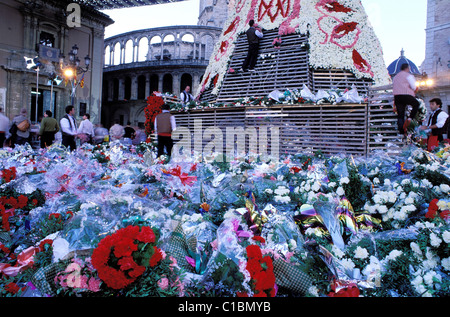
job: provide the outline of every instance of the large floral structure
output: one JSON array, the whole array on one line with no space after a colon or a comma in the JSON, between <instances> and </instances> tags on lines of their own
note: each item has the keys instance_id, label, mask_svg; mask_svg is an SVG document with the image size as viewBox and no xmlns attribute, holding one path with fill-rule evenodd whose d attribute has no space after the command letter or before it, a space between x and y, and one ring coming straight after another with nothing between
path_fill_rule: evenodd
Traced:
<instances>
[{"instance_id":1,"label":"large floral structure","mask_svg":"<svg viewBox=\"0 0 450 317\"><path fill-rule=\"evenodd\" d=\"M369 22L363 6L360 0L231 0L229 4L228 18L220 38L216 45L202 81L197 93L199 95L212 86L212 94L217 95L228 69L229 63L234 51L237 40L248 28L248 22L252 19L265 30L277 30L280 37L291 34L307 35L309 48L309 64L312 69L341 69L350 71L358 78L372 79L375 85L383 85L388 84L390 80L383 58L382 48Z\"/></svg>"}]
</instances>

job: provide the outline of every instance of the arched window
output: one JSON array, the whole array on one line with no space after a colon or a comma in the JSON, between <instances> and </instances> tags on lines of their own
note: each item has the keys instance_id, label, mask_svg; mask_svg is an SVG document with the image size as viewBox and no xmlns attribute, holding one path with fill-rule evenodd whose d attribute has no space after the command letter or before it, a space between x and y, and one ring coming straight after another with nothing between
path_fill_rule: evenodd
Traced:
<instances>
[{"instance_id":1,"label":"arched window","mask_svg":"<svg viewBox=\"0 0 450 317\"><path fill-rule=\"evenodd\" d=\"M114 65L118 65L122 62L120 60L121 54L121 45L118 41L114 47L114 62L113 60Z\"/></svg>"},{"instance_id":2,"label":"arched window","mask_svg":"<svg viewBox=\"0 0 450 317\"><path fill-rule=\"evenodd\" d=\"M151 94L156 91L159 91L159 76L156 74L154 74L150 76L150 84L149 82L150 88L150 94Z\"/></svg>"},{"instance_id":3,"label":"arched window","mask_svg":"<svg viewBox=\"0 0 450 317\"><path fill-rule=\"evenodd\" d=\"M137 98L140 100L142 100L146 98L145 94L146 80L146 76L144 75L140 75L138 78L138 85Z\"/></svg>"},{"instance_id":4,"label":"arched window","mask_svg":"<svg viewBox=\"0 0 450 317\"><path fill-rule=\"evenodd\" d=\"M184 73L181 77L180 85L180 89L183 91L184 90L186 86L190 86L192 92L192 76L190 74Z\"/></svg>"},{"instance_id":5,"label":"arched window","mask_svg":"<svg viewBox=\"0 0 450 317\"><path fill-rule=\"evenodd\" d=\"M125 47L125 53L124 51L125 57L125 63L129 63L133 62L133 52L134 54L133 39L132 41L131 39L127 41Z\"/></svg>"},{"instance_id":6,"label":"arched window","mask_svg":"<svg viewBox=\"0 0 450 317\"><path fill-rule=\"evenodd\" d=\"M110 59L111 53L110 49L111 50L109 45L107 46L106 47L104 53L104 65L110 65Z\"/></svg>"},{"instance_id":7,"label":"arched window","mask_svg":"<svg viewBox=\"0 0 450 317\"><path fill-rule=\"evenodd\" d=\"M119 81L116 77L113 81L113 100L116 101L118 100L119 92Z\"/></svg>"},{"instance_id":8,"label":"arched window","mask_svg":"<svg viewBox=\"0 0 450 317\"><path fill-rule=\"evenodd\" d=\"M147 37L142 37L139 41L138 46L139 44L139 52L138 57L137 57L139 62L148 60L147 59L148 52L149 50L149 45L148 47L149 42Z\"/></svg>"},{"instance_id":9,"label":"arched window","mask_svg":"<svg viewBox=\"0 0 450 317\"><path fill-rule=\"evenodd\" d=\"M173 91L173 78L171 74L165 74L163 78L163 93L172 93Z\"/></svg>"}]
</instances>

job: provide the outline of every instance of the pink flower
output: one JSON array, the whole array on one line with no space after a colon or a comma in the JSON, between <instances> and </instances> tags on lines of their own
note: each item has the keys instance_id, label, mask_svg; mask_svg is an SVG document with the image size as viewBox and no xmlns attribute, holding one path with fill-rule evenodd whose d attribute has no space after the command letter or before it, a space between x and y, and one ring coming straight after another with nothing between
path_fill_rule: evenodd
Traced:
<instances>
[{"instance_id":1,"label":"pink flower","mask_svg":"<svg viewBox=\"0 0 450 317\"><path fill-rule=\"evenodd\" d=\"M101 281L100 279L97 279L93 277L91 277L88 282L88 289L93 292L97 292L100 291L100 287Z\"/></svg>"},{"instance_id":2,"label":"pink flower","mask_svg":"<svg viewBox=\"0 0 450 317\"><path fill-rule=\"evenodd\" d=\"M167 289L169 285L169 281L168 278L164 277L160 279L157 283L157 284L162 290L166 290Z\"/></svg>"}]
</instances>

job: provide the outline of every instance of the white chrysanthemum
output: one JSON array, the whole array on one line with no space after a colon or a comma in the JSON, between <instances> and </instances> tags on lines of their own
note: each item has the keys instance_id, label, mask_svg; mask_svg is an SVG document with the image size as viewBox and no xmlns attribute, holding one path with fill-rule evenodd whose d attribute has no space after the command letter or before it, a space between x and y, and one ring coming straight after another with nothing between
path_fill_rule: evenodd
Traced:
<instances>
[{"instance_id":1,"label":"white chrysanthemum","mask_svg":"<svg viewBox=\"0 0 450 317\"><path fill-rule=\"evenodd\" d=\"M348 177L344 177L340 179L340 184L348 184L350 181Z\"/></svg>"},{"instance_id":2,"label":"white chrysanthemum","mask_svg":"<svg viewBox=\"0 0 450 317\"><path fill-rule=\"evenodd\" d=\"M380 181L376 176L373 180L373 184L375 185L379 185L380 183Z\"/></svg>"},{"instance_id":3,"label":"white chrysanthemum","mask_svg":"<svg viewBox=\"0 0 450 317\"><path fill-rule=\"evenodd\" d=\"M438 248L442 241L443 240L439 238L435 233L431 233L430 236L430 243L432 246Z\"/></svg>"},{"instance_id":4,"label":"white chrysanthemum","mask_svg":"<svg viewBox=\"0 0 450 317\"><path fill-rule=\"evenodd\" d=\"M315 182L311 188L314 192L318 192L320 190L320 186L321 187L319 182Z\"/></svg>"},{"instance_id":5,"label":"white chrysanthemum","mask_svg":"<svg viewBox=\"0 0 450 317\"><path fill-rule=\"evenodd\" d=\"M369 254L366 248L361 248L359 245L355 250L355 258L362 259L368 258Z\"/></svg>"},{"instance_id":6,"label":"white chrysanthemum","mask_svg":"<svg viewBox=\"0 0 450 317\"><path fill-rule=\"evenodd\" d=\"M273 190L269 188L267 188L266 190L265 188L265 193L269 194L273 194Z\"/></svg>"},{"instance_id":7,"label":"white chrysanthemum","mask_svg":"<svg viewBox=\"0 0 450 317\"><path fill-rule=\"evenodd\" d=\"M444 241L444 242L449 243L450 243L450 231L447 230L443 233L442 237Z\"/></svg>"},{"instance_id":8,"label":"white chrysanthemum","mask_svg":"<svg viewBox=\"0 0 450 317\"><path fill-rule=\"evenodd\" d=\"M332 251L335 256L339 258L340 258L344 257L345 253L335 245L332 245Z\"/></svg>"},{"instance_id":9,"label":"white chrysanthemum","mask_svg":"<svg viewBox=\"0 0 450 317\"><path fill-rule=\"evenodd\" d=\"M319 297L319 289L315 286L310 286L308 289L308 294L311 296L315 297Z\"/></svg>"},{"instance_id":10,"label":"white chrysanthemum","mask_svg":"<svg viewBox=\"0 0 450 317\"><path fill-rule=\"evenodd\" d=\"M391 186L391 181L390 180L386 178L384 181L384 186Z\"/></svg>"},{"instance_id":11,"label":"white chrysanthemum","mask_svg":"<svg viewBox=\"0 0 450 317\"><path fill-rule=\"evenodd\" d=\"M404 179L401 181L401 185L403 186L407 185L411 183L410 179Z\"/></svg>"},{"instance_id":12,"label":"white chrysanthemum","mask_svg":"<svg viewBox=\"0 0 450 317\"><path fill-rule=\"evenodd\" d=\"M427 188L432 188L433 186L433 184L429 181L426 179L422 179L421 182L421 186Z\"/></svg>"},{"instance_id":13,"label":"white chrysanthemum","mask_svg":"<svg viewBox=\"0 0 450 317\"><path fill-rule=\"evenodd\" d=\"M291 201L290 197L288 196L280 196L278 195L274 197L274 200L277 202L283 203L287 203Z\"/></svg>"},{"instance_id":14,"label":"white chrysanthemum","mask_svg":"<svg viewBox=\"0 0 450 317\"><path fill-rule=\"evenodd\" d=\"M448 193L450 190L450 186L446 184L441 184L440 186L440 190L444 193Z\"/></svg>"},{"instance_id":15,"label":"white chrysanthemum","mask_svg":"<svg viewBox=\"0 0 450 317\"><path fill-rule=\"evenodd\" d=\"M422 256L423 254L421 250L419 245L417 243L413 242L412 243L411 241L410 246L414 253L416 253L418 255Z\"/></svg>"},{"instance_id":16,"label":"white chrysanthemum","mask_svg":"<svg viewBox=\"0 0 450 317\"><path fill-rule=\"evenodd\" d=\"M340 196L343 196L345 193L344 189L340 186L336 191L336 194Z\"/></svg>"},{"instance_id":17,"label":"white chrysanthemum","mask_svg":"<svg viewBox=\"0 0 450 317\"><path fill-rule=\"evenodd\" d=\"M330 182L328 185L328 187L333 188L337 185L336 184L335 182Z\"/></svg>"},{"instance_id":18,"label":"white chrysanthemum","mask_svg":"<svg viewBox=\"0 0 450 317\"><path fill-rule=\"evenodd\" d=\"M442 259L441 264L443 266L444 270L449 271L450 271L450 257Z\"/></svg>"},{"instance_id":19,"label":"white chrysanthemum","mask_svg":"<svg viewBox=\"0 0 450 317\"><path fill-rule=\"evenodd\" d=\"M278 187L275 191L275 194L278 195L284 195L289 194L289 189L283 186Z\"/></svg>"},{"instance_id":20,"label":"white chrysanthemum","mask_svg":"<svg viewBox=\"0 0 450 317\"><path fill-rule=\"evenodd\" d=\"M442 281L442 277L439 275L434 271L428 271L423 277L425 284L432 286L435 282L439 283Z\"/></svg>"},{"instance_id":21,"label":"white chrysanthemum","mask_svg":"<svg viewBox=\"0 0 450 317\"><path fill-rule=\"evenodd\" d=\"M384 214L388 212L388 208L384 205L379 205L377 209L380 214Z\"/></svg>"},{"instance_id":22,"label":"white chrysanthemum","mask_svg":"<svg viewBox=\"0 0 450 317\"><path fill-rule=\"evenodd\" d=\"M441 211L446 209L447 205L447 203L445 201L441 200L440 199L437 203L438 208L441 210Z\"/></svg>"},{"instance_id":23,"label":"white chrysanthemum","mask_svg":"<svg viewBox=\"0 0 450 317\"><path fill-rule=\"evenodd\" d=\"M343 259L341 262L342 266L346 269L348 270L352 270L356 267L355 266L354 262L350 259Z\"/></svg>"},{"instance_id":24,"label":"white chrysanthemum","mask_svg":"<svg viewBox=\"0 0 450 317\"><path fill-rule=\"evenodd\" d=\"M399 256L403 254L403 252L398 250L392 250L387 257L387 260L391 260L393 261Z\"/></svg>"}]
</instances>

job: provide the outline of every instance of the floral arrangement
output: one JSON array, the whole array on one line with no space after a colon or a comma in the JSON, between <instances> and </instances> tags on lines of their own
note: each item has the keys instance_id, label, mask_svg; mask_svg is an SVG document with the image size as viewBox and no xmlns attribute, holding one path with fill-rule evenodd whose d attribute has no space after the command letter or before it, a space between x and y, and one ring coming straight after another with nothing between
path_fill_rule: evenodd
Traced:
<instances>
[{"instance_id":1,"label":"floral arrangement","mask_svg":"<svg viewBox=\"0 0 450 317\"><path fill-rule=\"evenodd\" d=\"M256 106L269 107L274 105L287 104L329 104L352 103L356 103L367 102L368 97L359 95L357 89L353 87L350 89L341 90L337 89L321 90L314 94L306 86L301 89L288 90L283 92L275 91L276 94L270 94L265 97L247 97L225 103L217 103L211 104L207 102L195 100L186 105L173 102L169 104L172 111L183 112L194 110L200 110L216 108L235 107L247 107ZM272 58L272 54L262 54L263 61Z\"/></svg>"},{"instance_id":2,"label":"floral arrangement","mask_svg":"<svg viewBox=\"0 0 450 317\"><path fill-rule=\"evenodd\" d=\"M147 267L153 267L158 264L162 257L160 249L156 247L157 235L152 228L145 226L141 227L137 226L127 226L106 237L101 240L92 255L92 264L97 271L100 279L109 287L116 289L121 289L126 287L132 283L143 274Z\"/></svg>"},{"instance_id":3,"label":"floral arrangement","mask_svg":"<svg viewBox=\"0 0 450 317\"><path fill-rule=\"evenodd\" d=\"M351 157L308 153L270 158L255 154L241 155L219 162L220 154L185 156L176 154L168 161L158 162L152 152L152 161L132 147L112 143L97 149L111 158L108 164L100 164L92 154L94 149L84 147L68 154L58 148L34 151L19 146L15 149L0 151L4 166L16 168L16 178L0 187L0 205L4 207L0 232L0 296L70 296L91 297L130 296L145 297L180 296L203 297L238 296L283 296L448 297L450 281L450 231L448 218L450 185L450 146L443 144L431 152L411 144L395 155L385 155L384 151L368 157ZM169 241L181 238L173 223L183 228L184 236L175 249ZM4 213L9 215L7 222L3 218Z\"/></svg>"},{"instance_id":4,"label":"floral arrangement","mask_svg":"<svg viewBox=\"0 0 450 317\"><path fill-rule=\"evenodd\" d=\"M77 293L89 291L95 293L100 291L100 286L102 282L97 276L97 272L90 262L90 258L87 258L84 260L80 258L73 258L67 266L63 271L58 272L54 279L58 289L62 292L72 292Z\"/></svg>"},{"instance_id":5,"label":"floral arrangement","mask_svg":"<svg viewBox=\"0 0 450 317\"><path fill-rule=\"evenodd\" d=\"M16 175L17 171L15 167L14 166L8 169L5 169L1 171L1 178L3 183L8 183L16 178Z\"/></svg>"},{"instance_id":6,"label":"floral arrangement","mask_svg":"<svg viewBox=\"0 0 450 317\"><path fill-rule=\"evenodd\" d=\"M273 270L272 258L268 255L263 256L261 250L259 246L255 244L251 245L246 247L247 254L247 259L246 270L250 273L252 289L254 293L253 297L276 297L276 291L275 276ZM245 297L249 294L244 293L240 293L239 296Z\"/></svg>"},{"instance_id":7,"label":"floral arrangement","mask_svg":"<svg viewBox=\"0 0 450 317\"><path fill-rule=\"evenodd\" d=\"M360 78L370 78L378 85L385 85L389 83L390 79L382 57L382 48L367 19L365 11L360 1L344 0L309 0L305 1L291 0L280 2L260 0L239 0L234 2L229 7L227 20L219 41L215 45L213 53L200 86L196 94L200 95L208 88L212 87L212 94L217 95L225 75L238 38L242 34L247 30L249 20L253 19L258 26L266 30L278 29L279 36L293 33L308 34L309 48L309 58L311 67L316 69L327 68L345 69L350 71Z\"/></svg>"},{"instance_id":8,"label":"floral arrangement","mask_svg":"<svg viewBox=\"0 0 450 317\"><path fill-rule=\"evenodd\" d=\"M150 135L154 129L154 126L153 126L155 118L158 114L162 112L162 106L164 103L164 99L160 96L154 94L148 97L147 98L147 105L145 109L144 108L146 120L145 123L145 130L147 135Z\"/></svg>"}]
</instances>

